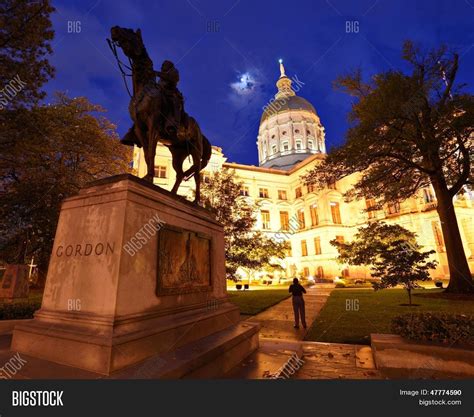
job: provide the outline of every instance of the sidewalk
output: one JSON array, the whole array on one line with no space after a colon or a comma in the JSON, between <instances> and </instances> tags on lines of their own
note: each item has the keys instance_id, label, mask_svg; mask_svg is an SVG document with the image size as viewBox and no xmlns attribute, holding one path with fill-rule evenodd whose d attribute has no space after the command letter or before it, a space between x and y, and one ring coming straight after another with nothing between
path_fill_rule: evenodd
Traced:
<instances>
[{"instance_id":1,"label":"sidewalk","mask_svg":"<svg viewBox=\"0 0 474 417\"><path fill-rule=\"evenodd\" d=\"M281 339L285 340L298 341L303 340L307 331L300 324L300 329L294 329L294 317L291 296L276 305L258 314L247 319L247 321L256 322L260 323L261 327L260 334L261 338ZM330 284L316 284L310 288L307 288L307 292L304 296L305 301L306 317L307 324L309 328L317 316L324 305L334 286Z\"/></svg>"},{"instance_id":2,"label":"sidewalk","mask_svg":"<svg viewBox=\"0 0 474 417\"><path fill-rule=\"evenodd\" d=\"M297 372L293 374L292 379L383 379L380 373L375 367L370 346L311 342L302 341L307 331L301 327L297 329L293 329L294 319L291 297L265 311L246 320L260 323L260 348L225 377L230 378L267 378L280 368L294 352L303 360L304 364ZM326 302L335 286L330 284L314 284L304 296L306 311L306 320L309 329Z\"/></svg>"}]
</instances>

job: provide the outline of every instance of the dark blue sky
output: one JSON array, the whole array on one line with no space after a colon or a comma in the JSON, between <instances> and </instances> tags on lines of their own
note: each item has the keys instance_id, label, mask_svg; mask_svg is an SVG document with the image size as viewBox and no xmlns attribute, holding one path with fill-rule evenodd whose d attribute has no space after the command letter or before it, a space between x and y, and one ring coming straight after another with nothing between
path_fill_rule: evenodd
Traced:
<instances>
[{"instance_id":1,"label":"dark blue sky","mask_svg":"<svg viewBox=\"0 0 474 417\"><path fill-rule=\"evenodd\" d=\"M153 1L121 0L62 0L54 2L57 10L53 17L56 34L53 44L54 54L51 60L57 70L56 78L47 85L47 91L64 90L71 96L84 96L108 109L106 116L117 125L120 135L131 125L127 109L129 99L111 53L105 41L111 26L116 25L142 30L144 42L157 70L165 58L174 61L180 71L180 89L184 95L186 110L197 119L206 135L214 145L221 146L230 161L257 165L256 139L262 108L275 93L275 83L279 74L277 59L283 58L288 76L295 76L304 83L299 93L314 105L326 130L326 144L330 146L341 141L347 126L346 118L351 98L332 89L332 81L339 75L361 65L366 76L393 68L403 68L399 50L404 39L410 38L428 48L444 42L461 54L459 80L468 83L468 90L473 92L474 76L474 0L429 1L361 0L264 1L258 0L175 0ZM346 33L346 21L358 21L359 33ZM80 21L80 33L68 33L68 21Z\"/></svg>"}]
</instances>

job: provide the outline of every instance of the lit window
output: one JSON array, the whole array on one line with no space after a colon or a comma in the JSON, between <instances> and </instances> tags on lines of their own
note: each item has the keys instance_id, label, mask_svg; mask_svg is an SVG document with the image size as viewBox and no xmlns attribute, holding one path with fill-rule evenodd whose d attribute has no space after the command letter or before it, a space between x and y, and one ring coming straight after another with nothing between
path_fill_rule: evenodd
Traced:
<instances>
[{"instance_id":1,"label":"lit window","mask_svg":"<svg viewBox=\"0 0 474 417\"><path fill-rule=\"evenodd\" d=\"M432 227L435 241L437 250L437 252L445 252L444 241L441 229L439 223L436 221L432 221Z\"/></svg>"},{"instance_id":2,"label":"lit window","mask_svg":"<svg viewBox=\"0 0 474 417\"><path fill-rule=\"evenodd\" d=\"M287 191L285 190L278 190L278 199L281 200L287 200Z\"/></svg>"},{"instance_id":3,"label":"lit window","mask_svg":"<svg viewBox=\"0 0 474 417\"><path fill-rule=\"evenodd\" d=\"M296 198L298 198L302 197L302 191L301 187L297 187L295 190L295 194Z\"/></svg>"},{"instance_id":4,"label":"lit window","mask_svg":"<svg viewBox=\"0 0 474 417\"><path fill-rule=\"evenodd\" d=\"M155 166L155 177L160 178L167 178L166 171L167 171L166 166Z\"/></svg>"},{"instance_id":5,"label":"lit window","mask_svg":"<svg viewBox=\"0 0 474 417\"><path fill-rule=\"evenodd\" d=\"M269 194L268 193L268 189L266 188L259 188L259 197L262 198L268 198Z\"/></svg>"},{"instance_id":6,"label":"lit window","mask_svg":"<svg viewBox=\"0 0 474 417\"><path fill-rule=\"evenodd\" d=\"M424 202L427 204L433 202L435 199L435 197L433 193L430 188L424 188L423 190L423 194Z\"/></svg>"},{"instance_id":7,"label":"lit window","mask_svg":"<svg viewBox=\"0 0 474 417\"><path fill-rule=\"evenodd\" d=\"M314 239L315 255L320 255L322 253L321 248L321 242L320 237L315 237Z\"/></svg>"},{"instance_id":8,"label":"lit window","mask_svg":"<svg viewBox=\"0 0 474 417\"><path fill-rule=\"evenodd\" d=\"M280 220L281 230L286 231L290 230L289 229L289 213L286 211L280 211Z\"/></svg>"},{"instance_id":9,"label":"lit window","mask_svg":"<svg viewBox=\"0 0 474 417\"><path fill-rule=\"evenodd\" d=\"M262 221L262 228L266 230L270 229L270 215L269 211L263 211L265 210L261 211Z\"/></svg>"},{"instance_id":10,"label":"lit window","mask_svg":"<svg viewBox=\"0 0 474 417\"><path fill-rule=\"evenodd\" d=\"M338 235L337 235L335 239L337 243L342 244L344 243L344 236Z\"/></svg>"},{"instance_id":11,"label":"lit window","mask_svg":"<svg viewBox=\"0 0 474 417\"><path fill-rule=\"evenodd\" d=\"M319 224L319 218L318 213L317 206L318 205L314 204L310 206L310 210L312 226L315 226Z\"/></svg>"},{"instance_id":12,"label":"lit window","mask_svg":"<svg viewBox=\"0 0 474 417\"><path fill-rule=\"evenodd\" d=\"M302 240L301 243L301 248L302 256L308 256L308 253L306 240Z\"/></svg>"},{"instance_id":13,"label":"lit window","mask_svg":"<svg viewBox=\"0 0 474 417\"><path fill-rule=\"evenodd\" d=\"M240 195L243 196L249 196L249 187L247 186L242 186L240 190Z\"/></svg>"},{"instance_id":14,"label":"lit window","mask_svg":"<svg viewBox=\"0 0 474 417\"><path fill-rule=\"evenodd\" d=\"M319 279L325 278L324 277L324 271L322 266L318 266L317 269L317 270L316 274Z\"/></svg>"},{"instance_id":15,"label":"lit window","mask_svg":"<svg viewBox=\"0 0 474 417\"><path fill-rule=\"evenodd\" d=\"M330 204L331 210L332 220L334 224L341 224L341 220L339 203L335 202L331 202Z\"/></svg>"},{"instance_id":16,"label":"lit window","mask_svg":"<svg viewBox=\"0 0 474 417\"><path fill-rule=\"evenodd\" d=\"M398 202L394 202L396 203L389 203L387 209L388 207L388 214L395 214L400 213L400 203Z\"/></svg>"},{"instance_id":17,"label":"lit window","mask_svg":"<svg viewBox=\"0 0 474 417\"><path fill-rule=\"evenodd\" d=\"M305 221L304 210L303 208L299 210L298 209L297 215L298 219L298 223L299 229L304 229L305 227Z\"/></svg>"},{"instance_id":18,"label":"lit window","mask_svg":"<svg viewBox=\"0 0 474 417\"><path fill-rule=\"evenodd\" d=\"M373 199L366 199L366 207L369 220L375 218L376 214L375 209L375 200Z\"/></svg>"},{"instance_id":19,"label":"lit window","mask_svg":"<svg viewBox=\"0 0 474 417\"><path fill-rule=\"evenodd\" d=\"M303 270L303 276L306 278L310 277L309 276L309 269L308 267L304 267Z\"/></svg>"}]
</instances>

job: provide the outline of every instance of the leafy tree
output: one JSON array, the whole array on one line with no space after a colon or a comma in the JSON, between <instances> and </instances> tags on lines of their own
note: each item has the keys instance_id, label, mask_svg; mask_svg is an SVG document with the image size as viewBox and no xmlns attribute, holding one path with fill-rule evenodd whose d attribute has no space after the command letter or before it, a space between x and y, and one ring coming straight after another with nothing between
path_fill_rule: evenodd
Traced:
<instances>
[{"instance_id":1,"label":"leafy tree","mask_svg":"<svg viewBox=\"0 0 474 417\"><path fill-rule=\"evenodd\" d=\"M235 279L236 272L239 267L252 270L271 267L278 268L277 258L284 258L288 249L288 243L278 242L265 236L260 232L252 230L256 221L255 217L256 205L240 195L242 184L236 180L234 171L225 168L221 171L214 173L208 180L202 182L201 196L203 204L215 212L217 221L223 225L225 242L226 273L229 278Z\"/></svg>"},{"instance_id":2,"label":"leafy tree","mask_svg":"<svg viewBox=\"0 0 474 417\"><path fill-rule=\"evenodd\" d=\"M15 78L19 77L22 87L13 100L8 100L8 108L32 105L38 103L45 95L41 88L54 74L54 69L49 63L47 58L52 52L50 43L54 35L50 15L54 10L49 0L32 1L22 0L3 0L0 4L0 89L2 89Z\"/></svg>"},{"instance_id":3,"label":"leafy tree","mask_svg":"<svg viewBox=\"0 0 474 417\"><path fill-rule=\"evenodd\" d=\"M4 110L6 115L1 124L1 130L12 140L8 146L0 143L0 260L9 263L27 263L33 255L38 266L40 279L44 279L54 238L61 202L65 198L75 193L89 182L112 175L128 172L131 155L128 148L120 144L114 126L104 117L97 114L104 111L84 98L67 98L64 94L59 94L54 104L13 110Z\"/></svg>"},{"instance_id":4,"label":"leafy tree","mask_svg":"<svg viewBox=\"0 0 474 417\"><path fill-rule=\"evenodd\" d=\"M381 281L373 284L375 290L379 289L401 285L407 290L409 298L409 304L412 305L412 289L416 287L416 281L425 281L430 279L429 270L436 267L436 262L428 260L435 251L422 251L416 240L416 235L399 225L388 225L382 222L374 222L366 227L359 228L354 241L349 243L341 243L336 240L329 242L339 250L339 262L355 265L369 265L371 269L371 275Z\"/></svg>"},{"instance_id":5,"label":"leafy tree","mask_svg":"<svg viewBox=\"0 0 474 417\"><path fill-rule=\"evenodd\" d=\"M361 173L348 197L362 197L378 199L381 204L401 201L414 195L421 188L432 184L437 198L437 211L440 218L450 272L450 280L447 291L461 293L474 292L474 285L462 243L453 203L454 196L463 191L463 187L473 185L473 172L474 144L472 140L474 128L474 95L462 91L463 86L456 83L459 59L457 53L449 53L444 46L424 54L410 42L405 42L403 49L403 57L412 69L410 74L393 70L375 75L370 81L364 82L360 70L336 80L335 86L351 95L355 98L349 117L351 125L347 133L345 143L332 149L324 163L310 172L305 178L306 182L324 184L354 173Z\"/></svg>"}]
</instances>

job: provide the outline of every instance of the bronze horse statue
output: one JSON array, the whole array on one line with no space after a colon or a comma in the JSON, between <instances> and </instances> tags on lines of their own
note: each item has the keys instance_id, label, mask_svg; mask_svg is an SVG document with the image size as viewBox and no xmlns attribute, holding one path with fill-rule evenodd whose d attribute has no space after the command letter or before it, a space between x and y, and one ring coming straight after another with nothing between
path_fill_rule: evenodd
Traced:
<instances>
[{"instance_id":1,"label":"bronze horse statue","mask_svg":"<svg viewBox=\"0 0 474 417\"><path fill-rule=\"evenodd\" d=\"M172 164L176 174L176 181L172 189L172 193L176 194L183 179L187 180L194 175L196 187L195 203L200 201L200 172L207 164L211 156L212 149L209 141L202 133L197 121L185 113L181 94L176 87L179 76L171 61L164 61L161 72L156 72L153 67L153 63L148 54L143 42L140 29L136 31L116 26L111 28L111 40L109 44L117 59L118 63L124 65L118 58L116 51L116 46L120 47L129 60L132 73L133 94L129 104L129 111L133 125L121 141L125 145L143 147L145 160L147 167L146 180L152 182L154 175L154 162L158 141L168 147L172 155ZM192 158L192 166L184 173L182 166L184 161L189 154ZM161 78L160 83L156 82L157 74Z\"/></svg>"}]
</instances>

